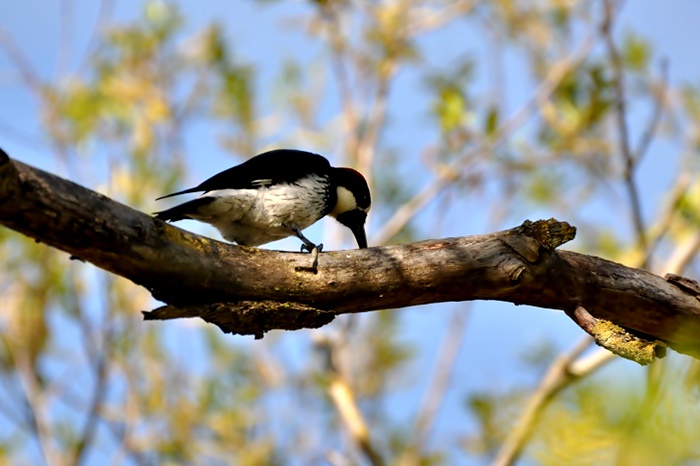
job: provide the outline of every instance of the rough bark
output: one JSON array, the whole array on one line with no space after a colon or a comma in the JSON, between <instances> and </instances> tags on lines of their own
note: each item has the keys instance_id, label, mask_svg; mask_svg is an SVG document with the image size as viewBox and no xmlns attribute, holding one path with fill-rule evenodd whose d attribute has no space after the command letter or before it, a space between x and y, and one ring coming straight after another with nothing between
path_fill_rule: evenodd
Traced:
<instances>
[{"instance_id":1,"label":"rough bark","mask_svg":"<svg viewBox=\"0 0 700 466\"><path fill-rule=\"evenodd\" d=\"M485 235L432 240L360 250L325 252L320 255L318 274L308 271L309 254L270 251L231 245L186 232L69 181L13 160L0 152L0 223L144 287L167 305L145 314L147 320L198 316L230 332L260 336L269 329L293 329L321 326L331 321L335 315L449 301L496 300L562 310L572 315L581 307L595 318L609 321L643 338L660 340L680 352L700 356L700 304L696 284L680 277L664 278L592 256L554 249L574 236L576 229L556 220L527 222L513 229Z\"/></svg>"}]
</instances>

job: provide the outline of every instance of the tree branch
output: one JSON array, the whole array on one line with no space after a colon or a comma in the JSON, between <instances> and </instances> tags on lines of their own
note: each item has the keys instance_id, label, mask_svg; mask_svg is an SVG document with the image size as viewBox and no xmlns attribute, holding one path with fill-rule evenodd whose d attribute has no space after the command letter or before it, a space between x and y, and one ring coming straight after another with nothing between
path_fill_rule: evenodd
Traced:
<instances>
[{"instance_id":1,"label":"tree branch","mask_svg":"<svg viewBox=\"0 0 700 466\"><path fill-rule=\"evenodd\" d=\"M572 312L581 306L596 318L612 322L639 337L661 340L677 351L700 357L700 301L692 287L600 258L554 249L574 237L575 228L555 220L522 223L520 227L486 235L432 240L360 250L326 252L320 255L318 275L304 270L309 258L304 254L280 252L231 245L186 232L66 180L13 160L0 150L0 224L13 229L145 287L166 306L146 315L147 320L198 316L230 332L260 336L269 329L294 329L320 326L331 321L335 315L448 301L497 300Z\"/></svg>"}]
</instances>

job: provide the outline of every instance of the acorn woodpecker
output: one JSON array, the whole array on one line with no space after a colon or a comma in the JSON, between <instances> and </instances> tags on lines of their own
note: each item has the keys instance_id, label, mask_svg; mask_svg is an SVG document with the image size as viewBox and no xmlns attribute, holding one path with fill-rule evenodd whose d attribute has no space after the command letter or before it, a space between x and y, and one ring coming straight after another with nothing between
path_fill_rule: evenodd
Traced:
<instances>
[{"instance_id":1,"label":"acorn woodpecker","mask_svg":"<svg viewBox=\"0 0 700 466\"><path fill-rule=\"evenodd\" d=\"M246 246L257 246L293 235L297 236L303 243L302 249L314 253L313 270L317 267L318 254L322 249L322 244L317 246L303 235L302 231L327 215L333 217L352 231L360 248L367 248L367 243L364 225L372 201L366 179L354 169L332 167L326 158L320 155L300 150L279 149L263 153L208 179L195 187L163 196L158 199L194 192L203 192L200 197L155 214L158 219L171 222L187 219L192 219L211 224L219 230L225 239Z\"/></svg>"}]
</instances>

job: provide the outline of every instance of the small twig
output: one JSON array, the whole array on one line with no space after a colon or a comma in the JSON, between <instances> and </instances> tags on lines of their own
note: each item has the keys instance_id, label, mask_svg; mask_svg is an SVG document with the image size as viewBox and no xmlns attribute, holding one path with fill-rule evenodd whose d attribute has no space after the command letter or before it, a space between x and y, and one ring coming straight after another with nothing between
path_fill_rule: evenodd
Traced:
<instances>
[{"instance_id":1,"label":"small twig","mask_svg":"<svg viewBox=\"0 0 700 466\"><path fill-rule=\"evenodd\" d=\"M12 423L19 429L27 429L28 431L29 426L27 420L22 418L21 415L14 412L12 407L12 400L5 404L6 397L2 396L4 397L0 397L0 413L8 420Z\"/></svg>"},{"instance_id":2,"label":"small twig","mask_svg":"<svg viewBox=\"0 0 700 466\"><path fill-rule=\"evenodd\" d=\"M372 171L371 169L377 144L386 116L386 111L391 81L397 70L397 62L392 58L386 58L385 62L381 64L377 79L376 90L367 118L367 125L364 131L355 131L359 138L357 145L357 167L360 172L363 172L371 189L373 185Z\"/></svg>"},{"instance_id":3,"label":"small twig","mask_svg":"<svg viewBox=\"0 0 700 466\"><path fill-rule=\"evenodd\" d=\"M348 74L345 66L346 44L342 36L341 22L336 9L337 5L333 2L321 3L321 12L323 19L327 22L331 48L332 52L332 61L333 71L338 84L338 88L343 109L343 115L346 135L351 135L357 129L357 117L354 104L354 100L349 82ZM351 148L349 152L356 153L356 148Z\"/></svg>"},{"instance_id":4,"label":"small twig","mask_svg":"<svg viewBox=\"0 0 700 466\"><path fill-rule=\"evenodd\" d=\"M47 421L44 417L46 413L44 401L45 401L40 389L36 374L30 363L26 354L22 352L17 353L9 351L11 357L20 376L20 380L23 391L24 403L28 417L30 427L36 437L40 452L46 465L60 465L59 456L51 443L52 433Z\"/></svg>"},{"instance_id":5,"label":"small twig","mask_svg":"<svg viewBox=\"0 0 700 466\"><path fill-rule=\"evenodd\" d=\"M4 137L2 138L6 140L10 138L22 143L24 147L29 147L45 151L47 146L44 141L42 141L40 137L13 126L9 122L0 120L0 131Z\"/></svg>"},{"instance_id":6,"label":"small twig","mask_svg":"<svg viewBox=\"0 0 700 466\"><path fill-rule=\"evenodd\" d=\"M14 384L6 377L0 377L0 382L3 386L5 392L7 392L7 396L0 397L0 411L19 428L27 430L31 430L34 425L31 420L31 416L21 410L27 407L28 402L26 398L24 388L21 383ZM14 358L12 355L12 344L3 328L3 332L0 332L0 344L8 349L8 353L14 365ZM23 401L19 403L13 402L13 398L18 398ZM20 410L19 414L11 410L11 407ZM16 386L19 386L20 393L16 393ZM9 400L9 404L6 406L3 401Z\"/></svg>"},{"instance_id":7,"label":"small twig","mask_svg":"<svg viewBox=\"0 0 700 466\"><path fill-rule=\"evenodd\" d=\"M696 233L696 234L677 246L663 267L663 270L668 273L674 273L681 274L688 267L700 250L700 233Z\"/></svg>"},{"instance_id":8,"label":"small twig","mask_svg":"<svg viewBox=\"0 0 700 466\"><path fill-rule=\"evenodd\" d=\"M626 107L624 83L624 73L622 59L616 46L612 33L613 24L615 16L614 0L605 0L604 7L604 21L601 29L606 43L607 49L613 72L613 85L615 93L615 111L618 133L619 147L624 163L623 179L631 205L632 221L637 239L637 244L641 251L643 257L648 258L648 244L645 229L638 187L635 178L635 173L637 166L637 161L631 147L628 125L626 119Z\"/></svg>"},{"instance_id":9,"label":"small twig","mask_svg":"<svg viewBox=\"0 0 700 466\"><path fill-rule=\"evenodd\" d=\"M326 461L332 466L352 466L355 464L348 458L342 455L336 451L328 451L325 456Z\"/></svg>"},{"instance_id":10,"label":"small twig","mask_svg":"<svg viewBox=\"0 0 700 466\"><path fill-rule=\"evenodd\" d=\"M416 11L415 17L419 18L408 24L406 29L415 33L416 35L424 32L433 30L440 27L453 20L469 12L475 8L477 2L469 1L459 0L444 7L436 11L432 10L424 11Z\"/></svg>"},{"instance_id":11,"label":"small twig","mask_svg":"<svg viewBox=\"0 0 700 466\"><path fill-rule=\"evenodd\" d=\"M78 61L78 65L76 70L76 74L82 72L89 62L88 59L93 51L99 46L101 37L101 30L111 17L113 12L115 0L100 0L99 10L91 31L90 36L82 56Z\"/></svg>"},{"instance_id":12,"label":"small twig","mask_svg":"<svg viewBox=\"0 0 700 466\"><path fill-rule=\"evenodd\" d=\"M153 463L153 458L138 445L134 440L137 435L132 432L136 431L137 418L140 418L140 413L137 412L137 401L129 398L137 396L133 393L128 393L124 398L124 406L118 411L119 421L106 421L103 425L107 427L107 431L111 434L118 449L113 455L128 458L127 462L131 462L139 466L151 466ZM137 385L137 378L132 373L133 369L124 363L124 375L127 381L129 387L133 387ZM112 464L121 464L125 461L113 461ZM138 438L142 440L142 433L139 431Z\"/></svg>"},{"instance_id":13,"label":"small twig","mask_svg":"<svg viewBox=\"0 0 700 466\"><path fill-rule=\"evenodd\" d=\"M568 367L568 372L578 378L582 378L590 374L603 365L615 359L615 355L612 353L602 348L599 348L592 353L573 362Z\"/></svg>"},{"instance_id":14,"label":"small twig","mask_svg":"<svg viewBox=\"0 0 700 466\"><path fill-rule=\"evenodd\" d=\"M516 131L537 113L540 104L548 99L560 84L564 77L583 62L595 44L596 33L594 29L571 54L554 64L550 69L531 97L498 128L495 133L488 141L484 141L471 151L463 159L472 161L472 156L497 149ZM464 177L455 174L445 177L439 176L420 192L396 210L394 214L373 238L373 244L384 244L401 231L414 217L418 213L447 188Z\"/></svg>"},{"instance_id":15,"label":"small twig","mask_svg":"<svg viewBox=\"0 0 700 466\"><path fill-rule=\"evenodd\" d=\"M508 466L514 464L532 435L537 424L545 408L558 393L579 379L587 376L614 358L611 352L600 350L582 361L576 362L577 358L593 343L591 337L586 337L569 352L561 355L553 362L540 384L527 403L515 427L508 435L496 457L493 466Z\"/></svg>"},{"instance_id":16,"label":"small twig","mask_svg":"<svg viewBox=\"0 0 700 466\"><path fill-rule=\"evenodd\" d=\"M78 441L73 451L74 465L78 466L84 463L88 456L88 449L91 445L97 433L97 429L100 418L100 412L102 405L107 393L107 374L108 358L105 349L98 357L97 366L95 369L96 379L96 383L92 395L92 399L87 413L87 417Z\"/></svg>"},{"instance_id":17,"label":"small twig","mask_svg":"<svg viewBox=\"0 0 700 466\"><path fill-rule=\"evenodd\" d=\"M673 185L672 191L669 193L667 202L661 214L659 214L660 219L650 228L648 257L651 257L654 252L661 243L663 238L668 232L677 214L680 206L688 192L691 185L692 178L688 172L681 169L679 174Z\"/></svg>"},{"instance_id":18,"label":"small twig","mask_svg":"<svg viewBox=\"0 0 700 466\"><path fill-rule=\"evenodd\" d=\"M324 352L327 370L331 376L328 388L328 393L336 408L352 440L367 459L372 466L381 466L385 463L374 446L365 420L357 404L353 391L350 386L337 363L336 345L329 339L321 337L316 343L317 348Z\"/></svg>"},{"instance_id":19,"label":"small twig","mask_svg":"<svg viewBox=\"0 0 700 466\"><path fill-rule=\"evenodd\" d=\"M19 72L24 82L38 95L40 95L42 86L39 76L34 69L30 62L20 49L11 36L0 26L0 46L5 52Z\"/></svg>"},{"instance_id":20,"label":"small twig","mask_svg":"<svg viewBox=\"0 0 700 466\"><path fill-rule=\"evenodd\" d=\"M336 376L329 382L328 393L337 409L350 435L359 448L373 466L379 466L384 464L384 463L372 444L367 426L355 400L353 392L346 381L342 377Z\"/></svg>"},{"instance_id":21,"label":"small twig","mask_svg":"<svg viewBox=\"0 0 700 466\"><path fill-rule=\"evenodd\" d=\"M660 66L660 83L654 101L654 106L652 111L652 115L645 130L642 135L633 156L636 164L640 163L642 159L647 152L650 145L657 131L663 112L665 104L668 85L668 60L662 59Z\"/></svg>"},{"instance_id":22,"label":"small twig","mask_svg":"<svg viewBox=\"0 0 700 466\"><path fill-rule=\"evenodd\" d=\"M447 390L454 370L458 354L464 339L464 330L467 322L468 310L463 308L454 311L448 322L447 334L443 340L431 382L416 417L413 446L413 451L420 451L430 434Z\"/></svg>"},{"instance_id":23,"label":"small twig","mask_svg":"<svg viewBox=\"0 0 700 466\"><path fill-rule=\"evenodd\" d=\"M60 33L58 53L57 64L56 68L57 76L64 76L68 70L68 66L71 60L71 52L74 48L73 43L75 27L74 22L73 0L60 0Z\"/></svg>"},{"instance_id":24,"label":"small twig","mask_svg":"<svg viewBox=\"0 0 700 466\"><path fill-rule=\"evenodd\" d=\"M112 333L110 329L110 323L105 319L100 337L103 348L99 349L91 337L92 330L89 325L89 321L80 304L76 301L78 316L83 338L84 348L87 360L91 362L94 358L94 372L96 380L92 393L92 398L88 408L84 425L73 452L73 464L77 466L83 464L88 455L86 454L95 437L103 403L107 393L107 379L110 361L109 350L112 340Z\"/></svg>"},{"instance_id":25,"label":"small twig","mask_svg":"<svg viewBox=\"0 0 700 466\"><path fill-rule=\"evenodd\" d=\"M528 121L531 116L549 99L559 86L564 78L581 64L587 57L595 45L598 32L593 28L577 48L570 54L552 65L544 78L528 101L507 120L503 124L492 137L495 142L490 148L498 148L507 138Z\"/></svg>"},{"instance_id":26,"label":"small twig","mask_svg":"<svg viewBox=\"0 0 700 466\"><path fill-rule=\"evenodd\" d=\"M410 221L436 197L445 189L452 184L454 178L449 178L438 175L429 185L395 210L394 214L385 222L380 230L372 237L372 244L380 245L385 244L401 231Z\"/></svg>"}]
</instances>

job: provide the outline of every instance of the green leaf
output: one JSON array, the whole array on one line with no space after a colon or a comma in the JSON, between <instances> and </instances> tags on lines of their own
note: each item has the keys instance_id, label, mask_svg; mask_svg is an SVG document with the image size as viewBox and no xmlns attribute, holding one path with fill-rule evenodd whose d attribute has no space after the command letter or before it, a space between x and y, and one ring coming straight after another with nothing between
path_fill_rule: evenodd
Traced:
<instances>
[{"instance_id":1,"label":"green leaf","mask_svg":"<svg viewBox=\"0 0 700 466\"><path fill-rule=\"evenodd\" d=\"M465 101L463 95L457 90L450 88L444 88L440 94L437 101L434 105L434 112L438 117L441 127L444 132L448 132L460 126L464 123L465 113Z\"/></svg>"},{"instance_id":2,"label":"green leaf","mask_svg":"<svg viewBox=\"0 0 700 466\"><path fill-rule=\"evenodd\" d=\"M643 71L647 67L651 53L649 42L634 34L630 33L625 36L622 47L622 54L624 62L629 68L635 71Z\"/></svg>"},{"instance_id":3,"label":"green leaf","mask_svg":"<svg viewBox=\"0 0 700 466\"><path fill-rule=\"evenodd\" d=\"M486 135L490 137L495 135L499 125L499 111L495 106L490 108L487 114L484 131Z\"/></svg>"}]
</instances>

